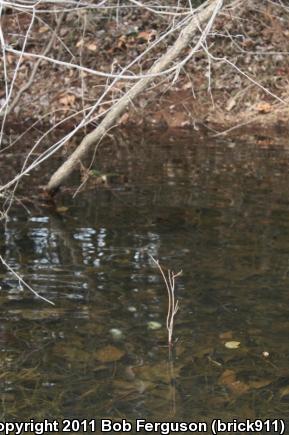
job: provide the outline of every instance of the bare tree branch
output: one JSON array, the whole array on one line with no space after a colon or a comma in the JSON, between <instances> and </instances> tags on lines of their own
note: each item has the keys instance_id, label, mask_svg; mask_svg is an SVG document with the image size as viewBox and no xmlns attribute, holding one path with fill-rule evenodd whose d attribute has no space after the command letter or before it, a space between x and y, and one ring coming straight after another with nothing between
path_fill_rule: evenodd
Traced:
<instances>
[{"instance_id":1,"label":"bare tree branch","mask_svg":"<svg viewBox=\"0 0 289 435\"><path fill-rule=\"evenodd\" d=\"M158 74L162 71L177 58L184 48L188 46L195 33L199 28L200 24L209 21L198 42L190 54L190 57L198 50L210 30L217 15L223 3L223 0L213 0L205 3L197 16L193 15L192 19L182 31L172 47L152 66L148 72L148 77L141 79L123 96L119 100L111 109L102 121L98 127L86 136L84 138L79 146L74 152L52 176L47 186L47 190L53 194L58 188L70 175L76 167L80 160L84 158L92 147L100 138L104 136L106 132L124 112L129 104L148 86L153 79L150 75Z\"/></svg>"}]
</instances>

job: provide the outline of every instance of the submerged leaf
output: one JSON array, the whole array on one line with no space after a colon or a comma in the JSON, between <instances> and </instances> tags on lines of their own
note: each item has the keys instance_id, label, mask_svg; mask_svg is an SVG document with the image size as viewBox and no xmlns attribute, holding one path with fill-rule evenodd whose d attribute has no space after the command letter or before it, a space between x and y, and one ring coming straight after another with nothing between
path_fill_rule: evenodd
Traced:
<instances>
[{"instance_id":1,"label":"submerged leaf","mask_svg":"<svg viewBox=\"0 0 289 435\"><path fill-rule=\"evenodd\" d=\"M280 396L281 398L285 397L289 395L289 385L287 385L283 387L280 390Z\"/></svg>"},{"instance_id":2,"label":"submerged leaf","mask_svg":"<svg viewBox=\"0 0 289 435\"><path fill-rule=\"evenodd\" d=\"M111 334L114 339L119 339L123 338L124 334L123 333L120 329L116 328L111 328L110 331Z\"/></svg>"},{"instance_id":3,"label":"submerged leaf","mask_svg":"<svg viewBox=\"0 0 289 435\"><path fill-rule=\"evenodd\" d=\"M241 343L238 341L229 341L225 343L225 347L229 349L238 349Z\"/></svg>"},{"instance_id":4,"label":"submerged leaf","mask_svg":"<svg viewBox=\"0 0 289 435\"><path fill-rule=\"evenodd\" d=\"M96 352L95 353L95 358L101 362L105 363L108 362L112 362L120 360L123 356L125 352L123 350L119 349L114 346L109 345L104 347Z\"/></svg>"},{"instance_id":5,"label":"submerged leaf","mask_svg":"<svg viewBox=\"0 0 289 435\"><path fill-rule=\"evenodd\" d=\"M159 322L155 321L149 321L147 324L148 329L151 330L157 330L161 328L162 326Z\"/></svg>"},{"instance_id":6,"label":"submerged leaf","mask_svg":"<svg viewBox=\"0 0 289 435\"><path fill-rule=\"evenodd\" d=\"M60 206L56 208L56 211L59 213L66 213L69 209L69 208L64 206Z\"/></svg>"},{"instance_id":7,"label":"submerged leaf","mask_svg":"<svg viewBox=\"0 0 289 435\"><path fill-rule=\"evenodd\" d=\"M249 386L245 383L237 379L236 374L234 370L226 369L222 374L219 379L219 384L226 386L232 394L237 396L241 395L245 393L249 390Z\"/></svg>"}]
</instances>

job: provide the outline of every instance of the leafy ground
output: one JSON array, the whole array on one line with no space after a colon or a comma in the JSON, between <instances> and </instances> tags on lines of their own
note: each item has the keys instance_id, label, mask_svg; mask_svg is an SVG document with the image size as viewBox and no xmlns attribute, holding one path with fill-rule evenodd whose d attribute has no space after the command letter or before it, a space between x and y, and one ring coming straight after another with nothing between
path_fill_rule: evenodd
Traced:
<instances>
[{"instance_id":1,"label":"leafy ground","mask_svg":"<svg viewBox=\"0 0 289 435\"><path fill-rule=\"evenodd\" d=\"M217 132L241 126L286 128L289 115L287 107L289 87L288 79L289 69L288 55L289 51L288 8L277 2L246 0L221 14L216 21L214 32L207 40L207 53L203 50L199 52L180 74L176 82L161 80L143 94L120 120L120 124L147 125L175 128L193 127L197 130L203 126ZM124 8L117 11L98 13L86 9L64 13L62 17L44 13L35 20L27 40L26 51L41 54L53 36L53 30L57 29L57 35L47 56L106 72L118 71L143 51L152 40L163 33L168 27L171 17L157 15L147 10L136 8ZM32 83L23 94L7 118L8 124L23 123L39 120L43 123L53 125L57 122L94 103L107 85L107 80L72 68L55 65L45 60L40 63ZM8 10L1 21L6 43L16 49L20 50L31 21L31 14ZM35 65L36 58L24 56L16 77L14 96L27 83ZM108 96L110 101L120 97L128 87L126 81L119 81ZM7 56L8 76L11 82L18 57L8 52ZM143 69L148 68L161 52L155 52L141 64ZM67 129L82 117L76 115L63 125ZM5 88L3 85L0 97L2 104L5 96ZM99 115L109 107L105 103L99 110ZM158 50L166 50L165 45ZM61 19L58 29L56 23ZM1 71L4 72L2 59Z\"/></svg>"}]
</instances>

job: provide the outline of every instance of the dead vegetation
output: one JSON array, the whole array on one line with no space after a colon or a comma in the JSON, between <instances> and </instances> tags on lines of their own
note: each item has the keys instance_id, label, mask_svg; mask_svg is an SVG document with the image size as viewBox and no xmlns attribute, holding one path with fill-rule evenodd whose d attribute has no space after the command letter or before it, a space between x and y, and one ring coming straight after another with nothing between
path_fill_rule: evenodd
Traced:
<instances>
[{"instance_id":1,"label":"dead vegetation","mask_svg":"<svg viewBox=\"0 0 289 435\"><path fill-rule=\"evenodd\" d=\"M214 30L205 42L211 56L202 50L181 70L177 81L167 83L162 81L139 98L127 114L120 119L121 124L146 122L156 125L164 123L170 127L184 127L206 122L226 126L237 120L241 122L262 115L282 110L283 102L288 96L289 47L288 30L288 9L280 2L249 0L235 3L228 11L223 11L217 18ZM83 116L82 108L87 108L100 96L107 79L91 73L94 69L104 73L119 72L127 62L138 56L147 46L167 29L171 21L171 17L140 8L122 8L118 12L111 6L111 10L101 9L97 11L86 8L54 14L45 13L35 17L26 46L26 51L33 55L47 55L48 59L23 56L16 77L10 105L11 121L16 118L22 122L34 120L51 125L70 116L65 125L71 126ZM21 10L8 9L2 17L3 36L7 47L20 48L31 23L31 14ZM6 56L7 75L11 82L18 60L17 55L8 50ZM127 89L126 80L120 79L112 88L110 93L112 101L118 99ZM149 68L158 51L165 48L164 43L142 63L142 70ZM105 111L110 103L106 100L98 109L99 114ZM65 67L49 60L68 62ZM71 65L83 65L88 71L75 68ZM3 105L5 93L4 87L1 93L1 101ZM5 78L3 60L1 66L3 80ZM22 88L21 99L16 97ZM230 65L225 59L230 60L235 66ZM256 86L253 81L258 81L260 86ZM40 62L36 72L34 66ZM192 42L197 42L198 34Z\"/></svg>"},{"instance_id":2,"label":"dead vegetation","mask_svg":"<svg viewBox=\"0 0 289 435\"><path fill-rule=\"evenodd\" d=\"M119 125L165 126L171 128L188 127L198 129L202 126L217 135L253 125L285 126L288 118L288 61L289 45L287 24L289 9L281 1L231 0L208 0L194 9L190 1L170 2L165 6L154 2L143 3L132 0L123 8L113 2L57 4L47 3L43 0L35 4L3 3L1 33L2 59L1 68L4 85L1 95L1 135L11 123L28 123L41 132L28 153L18 174L1 188L1 192L17 185L21 178L67 145L77 133L85 137L77 151L51 179L48 188L53 193L92 148L98 145L107 132ZM43 151L40 146L51 131L61 127L65 133L61 138ZM11 151L18 144L17 140L7 145ZM43 127L48 126L44 134Z\"/></svg>"}]
</instances>

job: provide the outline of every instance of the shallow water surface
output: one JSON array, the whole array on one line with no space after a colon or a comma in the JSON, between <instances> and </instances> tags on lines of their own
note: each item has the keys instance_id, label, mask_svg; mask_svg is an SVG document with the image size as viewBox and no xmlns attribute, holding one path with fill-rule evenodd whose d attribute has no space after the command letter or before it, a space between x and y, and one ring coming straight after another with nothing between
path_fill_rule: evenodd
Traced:
<instances>
[{"instance_id":1,"label":"shallow water surface","mask_svg":"<svg viewBox=\"0 0 289 435\"><path fill-rule=\"evenodd\" d=\"M86 190L71 200L71 195L60 195L56 208L47 208L40 205L14 208L4 230L1 251L8 263L39 293L54 302L52 306L36 298L2 267L1 272L1 315L0 332L1 354L1 420L21 419L102 418L127 419L146 418L151 421L200 421L267 418L289 419L289 370L288 365L289 305L289 151L284 145L262 147L256 138L241 142L204 140L196 137L171 137L165 132L161 139L147 138L138 141L127 137L100 149ZM158 270L149 255L159 259L163 267L183 272L177 281L176 292L180 307L175 320L173 350L169 358L166 327L167 293Z\"/></svg>"}]
</instances>

